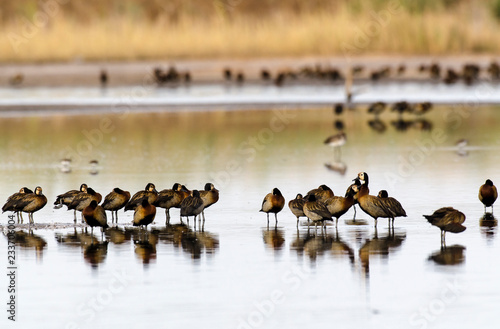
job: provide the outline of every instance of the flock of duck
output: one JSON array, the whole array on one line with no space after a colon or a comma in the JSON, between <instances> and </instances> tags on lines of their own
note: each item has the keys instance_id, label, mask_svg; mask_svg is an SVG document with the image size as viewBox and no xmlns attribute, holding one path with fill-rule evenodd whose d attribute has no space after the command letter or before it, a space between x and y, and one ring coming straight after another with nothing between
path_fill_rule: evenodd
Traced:
<instances>
[{"instance_id":1,"label":"flock of duck","mask_svg":"<svg viewBox=\"0 0 500 329\"><path fill-rule=\"evenodd\" d=\"M196 190L190 191L183 185L175 183L171 189L166 189L158 192L153 183L148 183L144 190L139 191L131 197L131 193L116 187L105 197L103 203L99 205L102 200L102 195L86 185L82 183L79 190L71 190L63 194L58 195L54 203L56 209L66 206L68 210L74 210L74 219L76 223L76 212L80 211L82 215L82 221L86 222L93 231L94 227L108 228L106 210L111 212L112 220L118 222L118 211L124 207L124 211L134 210L132 225L146 227L153 222L156 215L156 207L166 209L166 223L170 224L170 208L180 208L181 223L182 217L186 217L189 223L189 216L194 216L194 224L196 228L196 217L201 214L205 223L204 210L218 201L220 192L210 183L205 184L204 190ZM37 186L34 192L26 187L21 188L19 192L11 195L3 206L2 211L11 211L16 213L19 219L23 222L22 212L28 213L30 224L34 224L33 213L43 208L47 203L47 198L43 195L41 187Z\"/></svg>"},{"instance_id":2,"label":"flock of duck","mask_svg":"<svg viewBox=\"0 0 500 329\"><path fill-rule=\"evenodd\" d=\"M296 198L289 201L288 205L291 211L296 216L298 227L300 217L307 217L308 222L314 222L316 230L319 222L324 228L326 221L332 221L334 217L336 226L339 219L353 206L356 217L356 203L367 214L374 219L376 228L378 218L388 218L389 228L394 226L395 217L407 217L406 212L398 200L388 196L387 190L381 190L377 196L369 195L369 179L366 172L360 172L347 189L344 197L334 195L333 191L326 185L322 185L308 192L304 198L302 194L297 194ZM451 207L442 207L430 215L423 215L429 223L441 229L441 242L444 246L446 232L458 233L462 232L467 228L463 224L466 217L462 212ZM261 211L267 213L267 219L269 227L269 213L274 213L277 227L277 214L284 208L285 200L279 189L275 187L272 192L266 195L263 201ZM487 207L492 207L498 195L497 189L489 178L484 184L480 186L478 197L485 207L485 213Z\"/></svg>"},{"instance_id":3,"label":"flock of duck","mask_svg":"<svg viewBox=\"0 0 500 329\"><path fill-rule=\"evenodd\" d=\"M93 232L94 227L108 228L106 211L111 211L112 221L118 223L118 210L134 211L132 226L146 227L155 219L157 207L164 208L166 213L166 225L170 225L170 208L180 208L180 219L182 224L182 217L186 217L189 225L189 217L194 216L194 226L196 230L196 218L205 223L204 210L219 201L219 192L212 183L206 183L203 190L189 190L183 185L175 183L172 188L158 192L153 183L148 183L145 188L131 196L130 192L115 187L105 198L101 206L102 196L84 183L79 190L71 190L63 194L58 195L54 203L56 209L66 206L68 210L74 210L74 221L77 222L76 211L82 212L82 221L86 222ZM356 215L356 203L367 214L374 219L375 227L379 218L387 218L389 227L394 227L394 220L398 217L407 217L406 212L399 201L389 196L386 190L381 190L377 196L369 195L369 175L365 172L360 172L346 191L345 196L336 196L328 186L322 185L310 191L304 196L300 193L288 203L289 209L297 219L297 228L301 217L307 217L308 223L313 222L316 229L319 222L326 229L326 221L333 221L334 217L336 226L339 220L352 206ZM15 212L22 223L22 212L28 213L30 224L34 224L33 213L43 208L47 203L47 198L43 195L41 187L37 186L34 192L24 186L19 192L10 196L2 208L2 212L9 211ZM451 207L443 207L424 217L433 225L441 229L441 241L444 245L446 232L459 233L467 229L463 225L466 217L463 213ZM269 228L269 214L274 212L276 227L278 222L277 215L284 208L285 200L279 189L275 187L272 192L265 196L260 211L267 213L267 224ZM485 208L492 207L498 196L496 187L489 178L480 188L478 196Z\"/></svg>"}]
</instances>

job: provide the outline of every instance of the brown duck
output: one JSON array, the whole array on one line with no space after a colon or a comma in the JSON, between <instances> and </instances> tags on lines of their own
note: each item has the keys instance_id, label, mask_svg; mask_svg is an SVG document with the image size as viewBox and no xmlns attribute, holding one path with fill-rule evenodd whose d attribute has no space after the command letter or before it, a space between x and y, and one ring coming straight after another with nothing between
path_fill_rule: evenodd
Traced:
<instances>
[{"instance_id":1,"label":"brown duck","mask_svg":"<svg viewBox=\"0 0 500 329\"><path fill-rule=\"evenodd\" d=\"M203 201L198 190L193 190L191 195L184 199L181 204L181 209L180 213L181 217L187 217L188 222L189 224L189 216L194 216L194 224L196 227L196 217L203 211L204 205Z\"/></svg>"},{"instance_id":2,"label":"brown duck","mask_svg":"<svg viewBox=\"0 0 500 329\"><path fill-rule=\"evenodd\" d=\"M10 211L14 211L17 214L18 224L19 222L20 217L22 222L23 221L22 214L22 212L18 211L15 210L15 206L18 201L23 197L25 196L25 194L33 193L33 191L26 187L22 187L19 191L18 193L15 193L8 198L6 202L3 206L2 208L2 212Z\"/></svg>"},{"instance_id":3,"label":"brown duck","mask_svg":"<svg viewBox=\"0 0 500 329\"><path fill-rule=\"evenodd\" d=\"M129 191L125 191L119 188L114 188L112 192L107 195L106 196L102 205L105 210L111 211L112 217L112 223L116 216L116 223L118 220L118 216L117 212L125 206L129 200L131 196Z\"/></svg>"},{"instance_id":4,"label":"brown duck","mask_svg":"<svg viewBox=\"0 0 500 329\"><path fill-rule=\"evenodd\" d=\"M288 205L291 211L297 218L297 228L298 226L300 217L307 217L304 213L303 208L306 201L303 197L301 193L297 194L296 198L289 201Z\"/></svg>"},{"instance_id":5,"label":"brown duck","mask_svg":"<svg viewBox=\"0 0 500 329\"><path fill-rule=\"evenodd\" d=\"M352 184L346 191L345 197L338 196L334 196L326 200L325 204L332 217L336 217L336 226L338 222L338 219L348 211L355 203L354 196L356 193L353 188L356 184Z\"/></svg>"},{"instance_id":6,"label":"brown duck","mask_svg":"<svg viewBox=\"0 0 500 329\"><path fill-rule=\"evenodd\" d=\"M147 198L149 203L152 204L155 202L158 196L158 193L153 183L148 183L145 188L145 189L134 194L134 195L126 205L125 207L125 211L131 210L135 210L136 207L140 204L141 204L143 199Z\"/></svg>"},{"instance_id":7,"label":"brown duck","mask_svg":"<svg viewBox=\"0 0 500 329\"><path fill-rule=\"evenodd\" d=\"M72 202L68 205L68 210L72 210L79 211L83 212L83 211L86 207L90 205L91 201L94 200L98 203L100 203L102 199L102 195L93 190L92 188L88 187L85 193L80 193L74 197ZM83 214L82 212L82 222L83 220ZM76 218L75 216L75 220L76 222Z\"/></svg>"},{"instance_id":8,"label":"brown duck","mask_svg":"<svg viewBox=\"0 0 500 329\"><path fill-rule=\"evenodd\" d=\"M493 205L496 200L498 196L497 190L495 186L491 180L487 179L485 183L482 185L480 187L478 196L480 201L484 204L484 209L486 213L486 207L492 207L492 214L493 212Z\"/></svg>"},{"instance_id":9,"label":"brown duck","mask_svg":"<svg viewBox=\"0 0 500 329\"><path fill-rule=\"evenodd\" d=\"M85 221L91 228L91 234L93 234L93 227L100 226L103 232L108 226L107 221L107 217L104 208L101 206L99 206L96 200L91 200L88 206L83 209L82 214Z\"/></svg>"},{"instance_id":10,"label":"brown duck","mask_svg":"<svg viewBox=\"0 0 500 329\"><path fill-rule=\"evenodd\" d=\"M305 214L311 221L315 223L315 227L317 228L317 222L321 222L324 224L326 220L332 220L332 216L323 202L317 200L314 194L309 194L306 199L306 202L303 209Z\"/></svg>"},{"instance_id":11,"label":"brown duck","mask_svg":"<svg viewBox=\"0 0 500 329\"><path fill-rule=\"evenodd\" d=\"M42 188L39 186L37 186L34 193L26 193L15 203L14 208L15 211L28 213L30 224L34 224L33 213L41 209L45 206L47 202L47 198L42 194Z\"/></svg>"},{"instance_id":12,"label":"brown duck","mask_svg":"<svg viewBox=\"0 0 500 329\"><path fill-rule=\"evenodd\" d=\"M170 214L169 212L170 208L180 208L181 202L189 195L187 189L182 185L176 182L171 189L165 189L159 192L158 196L154 204L154 205L158 207L165 208L167 223L169 223L170 219Z\"/></svg>"},{"instance_id":13,"label":"brown duck","mask_svg":"<svg viewBox=\"0 0 500 329\"><path fill-rule=\"evenodd\" d=\"M307 199L309 195L314 195L316 200L319 201L324 202L328 199L334 196L334 194L332 190L327 186L323 184L324 185L320 185L317 189L310 190L306 195L305 198Z\"/></svg>"},{"instance_id":14,"label":"brown duck","mask_svg":"<svg viewBox=\"0 0 500 329\"><path fill-rule=\"evenodd\" d=\"M444 245L445 243L445 232L459 233L465 231L466 227L462 225L466 219L465 215L461 212L451 207L444 207L437 210L431 215L422 215L427 219L429 223L440 228L441 230L441 244Z\"/></svg>"},{"instance_id":15,"label":"brown duck","mask_svg":"<svg viewBox=\"0 0 500 329\"><path fill-rule=\"evenodd\" d=\"M262 206L260 211L263 212L267 213L267 222L269 227L269 213L274 213L275 215L276 224L275 224L277 227L277 213L278 213L283 209L285 202L285 200L280 191L278 188L274 188L272 192L273 193L268 193L265 197L262 203Z\"/></svg>"},{"instance_id":16,"label":"brown duck","mask_svg":"<svg viewBox=\"0 0 500 329\"><path fill-rule=\"evenodd\" d=\"M135 209L134 213L133 226L145 226L147 230L147 225L151 224L153 221L155 217L156 213L156 208L154 205L150 204L147 198L143 198L140 205L138 205Z\"/></svg>"},{"instance_id":17,"label":"brown duck","mask_svg":"<svg viewBox=\"0 0 500 329\"><path fill-rule=\"evenodd\" d=\"M205 209L216 203L219 199L219 192L214 186L212 183L206 183L203 191L199 191L200 195L200 196L203 201L204 206L202 211L203 221L205 221L204 210Z\"/></svg>"}]
</instances>

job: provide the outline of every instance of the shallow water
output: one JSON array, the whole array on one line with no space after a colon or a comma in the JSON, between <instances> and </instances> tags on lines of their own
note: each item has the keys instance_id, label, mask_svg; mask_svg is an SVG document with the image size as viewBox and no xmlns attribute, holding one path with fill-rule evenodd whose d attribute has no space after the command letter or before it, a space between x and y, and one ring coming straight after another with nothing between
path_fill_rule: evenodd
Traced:
<instances>
[{"instance_id":1,"label":"shallow water","mask_svg":"<svg viewBox=\"0 0 500 329\"><path fill-rule=\"evenodd\" d=\"M477 197L478 187L489 177L495 182L500 148L499 107L439 106L423 117L406 116L396 125L397 115L385 111L371 129L368 121L375 120L360 107L336 117L330 108L293 110L130 113L104 112L100 115L3 118L0 122L0 172L2 176L1 201L24 186L41 186L50 203L34 215L37 224L31 233L25 224L18 233L17 253L18 275L18 324L27 327L67 328L142 327L148 325L166 327L271 328L327 327L356 328L444 328L497 327L496 309L500 306L500 286L495 284L500 272L497 229L480 220L485 210ZM97 229L92 238L80 224L73 228L73 212L51 208L56 195L85 183L104 195L117 186L135 193L151 181L160 190L179 182L194 190L211 181L221 192L220 201L207 210L204 231L194 231L192 219L189 226L179 225L178 210L172 210L172 226L165 227L165 213L160 209L148 235L129 226L133 213L119 211L119 227L108 231L103 238ZM365 225L352 225L353 209L341 218L337 228L330 224L325 231L309 229L304 219L296 229L296 220L287 207L280 214L277 229L272 218L268 230L265 214L259 212L263 196L278 186L287 200L325 183L341 196L359 171L366 171L370 176L371 195L384 188L401 202L409 217L396 219L394 232L388 229L386 220L380 220L376 231L372 220L358 208L357 222ZM447 235L447 249L440 249L439 232L421 217L442 206L453 206L467 214L465 233ZM322 141L335 132L334 121L342 120L348 140L338 155ZM59 159L69 156L73 159L71 174L59 171ZM7 238L0 238L0 248L7 268ZM91 159L99 160L98 175L89 174ZM457 139L467 138L470 144L462 150L455 147ZM0 287L8 287L6 277L1 275ZM7 214L2 214L2 224L7 223ZM2 327L8 322L4 312Z\"/></svg>"}]
</instances>

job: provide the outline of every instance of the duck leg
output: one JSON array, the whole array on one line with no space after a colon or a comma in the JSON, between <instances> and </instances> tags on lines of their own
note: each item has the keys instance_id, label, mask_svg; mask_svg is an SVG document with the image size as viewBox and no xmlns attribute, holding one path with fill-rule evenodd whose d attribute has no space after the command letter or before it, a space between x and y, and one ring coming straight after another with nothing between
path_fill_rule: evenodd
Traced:
<instances>
[{"instance_id":1,"label":"duck leg","mask_svg":"<svg viewBox=\"0 0 500 329\"><path fill-rule=\"evenodd\" d=\"M277 213L275 213L275 228L277 228L278 221L277 218Z\"/></svg>"}]
</instances>

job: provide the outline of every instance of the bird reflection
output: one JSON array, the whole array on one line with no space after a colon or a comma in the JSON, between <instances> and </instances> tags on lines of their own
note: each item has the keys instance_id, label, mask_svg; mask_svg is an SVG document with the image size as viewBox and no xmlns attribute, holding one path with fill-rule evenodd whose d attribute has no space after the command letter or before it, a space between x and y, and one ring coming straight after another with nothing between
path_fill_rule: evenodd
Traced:
<instances>
[{"instance_id":1,"label":"bird reflection","mask_svg":"<svg viewBox=\"0 0 500 329\"><path fill-rule=\"evenodd\" d=\"M398 131L403 132L407 131L413 124L413 121L400 119L399 120L395 120L391 121L391 125Z\"/></svg>"},{"instance_id":2,"label":"bird reflection","mask_svg":"<svg viewBox=\"0 0 500 329\"><path fill-rule=\"evenodd\" d=\"M379 238L377 229L375 229L374 235L372 239L366 239L365 243L361 247L359 250L359 256L365 276L368 278L369 276L369 260L372 255L381 255L383 259L388 257L390 253L400 247L406 238L406 233L400 232L395 233L394 227L389 227L387 235L380 236Z\"/></svg>"},{"instance_id":3,"label":"bird reflection","mask_svg":"<svg viewBox=\"0 0 500 329\"><path fill-rule=\"evenodd\" d=\"M190 254L192 259L200 259L203 252L207 255L212 254L219 248L219 241L217 235L205 231L201 232L191 230L186 224L177 224L173 225L168 225L164 228L155 231L158 235L160 243L172 244L175 248L182 248L182 250Z\"/></svg>"},{"instance_id":4,"label":"bird reflection","mask_svg":"<svg viewBox=\"0 0 500 329\"><path fill-rule=\"evenodd\" d=\"M24 249L35 249L37 259L41 260L43 255L43 251L47 244L46 240L40 236L35 234L34 235L31 229L27 232L22 230L18 231L15 231L14 236L14 243Z\"/></svg>"},{"instance_id":5,"label":"bird reflection","mask_svg":"<svg viewBox=\"0 0 500 329\"><path fill-rule=\"evenodd\" d=\"M290 248L296 251L299 256L307 255L311 261L315 261L319 255L324 254L329 251L331 255L337 258L342 258L347 255L352 265L354 262L354 251L347 243L342 240L338 233L338 229L335 229L335 234L327 234L323 230L321 234L312 234L310 230L305 231L301 234L297 229L297 236L292 242Z\"/></svg>"},{"instance_id":6,"label":"bird reflection","mask_svg":"<svg viewBox=\"0 0 500 329\"><path fill-rule=\"evenodd\" d=\"M339 173L340 175L344 175L345 174L347 170L347 166L344 162L340 161L336 161L336 162L325 163L325 166L328 170Z\"/></svg>"},{"instance_id":7,"label":"bird reflection","mask_svg":"<svg viewBox=\"0 0 500 329\"><path fill-rule=\"evenodd\" d=\"M493 214L488 212L483 215L479 220L479 224L481 228L481 231L487 239L489 239L493 238L496 233L497 229L498 223L497 219L493 216Z\"/></svg>"},{"instance_id":8,"label":"bird reflection","mask_svg":"<svg viewBox=\"0 0 500 329\"><path fill-rule=\"evenodd\" d=\"M140 229L134 229L133 234L135 249L135 254L143 263L145 265L149 264L152 260L156 260L156 246L159 240L158 231L154 230L150 232Z\"/></svg>"},{"instance_id":9,"label":"bird reflection","mask_svg":"<svg viewBox=\"0 0 500 329\"><path fill-rule=\"evenodd\" d=\"M386 131L387 127L387 125L381 120L377 118L373 120L369 120L368 123L369 127L378 133L383 133Z\"/></svg>"},{"instance_id":10,"label":"bird reflection","mask_svg":"<svg viewBox=\"0 0 500 329\"><path fill-rule=\"evenodd\" d=\"M114 244L122 244L127 241L130 241L132 237L133 229L124 229L117 227L109 227L105 232L106 239L113 243Z\"/></svg>"},{"instance_id":11,"label":"bird reflection","mask_svg":"<svg viewBox=\"0 0 500 329\"><path fill-rule=\"evenodd\" d=\"M99 264L103 263L107 255L108 241L100 242L94 237L86 233L90 239L90 243L83 243L83 253L85 261L90 264L92 268L96 269Z\"/></svg>"},{"instance_id":12,"label":"bird reflection","mask_svg":"<svg viewBox=\"0 0 500 329\"><path fill-rule=\"evenodd\" d=\"M271 249L277 250L281 250L283 246L285 241L284 234L284 230L276 228L272 229L263 229L263 239L266 246Z\"/></svg>"},{"instance_id":13,"label":"bird reflection","mask_svg":"<svg viewBox=\"0 0 500 329\"><path fill-rule=\"evenodd\" d=\"M465 257L464 252L466 248L461 245L455 245L448 247L444 246L439 250L431 254L427 260L432 261L439 265L456 265L461 264L465 261Z\"/></svg>"}]
</instances>

